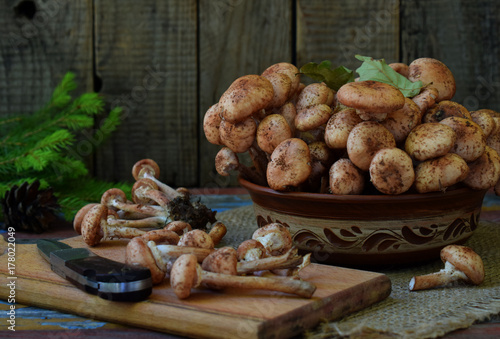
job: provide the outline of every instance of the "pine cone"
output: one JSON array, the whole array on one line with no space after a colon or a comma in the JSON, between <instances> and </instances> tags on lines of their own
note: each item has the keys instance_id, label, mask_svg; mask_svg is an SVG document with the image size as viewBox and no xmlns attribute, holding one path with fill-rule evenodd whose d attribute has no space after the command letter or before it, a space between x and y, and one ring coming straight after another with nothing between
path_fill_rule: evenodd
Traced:
<instances>
[{"instance_id":1,"label":"pine cone","mask_svg":"<svg viewBox=\"0 0 500 339\"><path fill-rule=\"evenodd\" d=\"M49 229L52 223L58 219L57 214L60 207L55 196L54 197L52 188L39 190L40 182L37 180L31 184L25 182L19 187L16 185L6 192L5 196L1 201L5 222L2 228L14 227L17 231L41 233Z\"/></svg>"}]
</instances>

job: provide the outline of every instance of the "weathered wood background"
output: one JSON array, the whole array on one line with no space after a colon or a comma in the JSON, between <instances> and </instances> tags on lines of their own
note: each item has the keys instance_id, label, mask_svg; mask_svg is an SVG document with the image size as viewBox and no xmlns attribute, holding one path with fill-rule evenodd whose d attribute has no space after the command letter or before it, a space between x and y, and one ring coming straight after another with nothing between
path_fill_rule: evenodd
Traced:
<instances>
[{"instance_id":1,"label":"weathered wood background","mask_svg":"<svg viewBox=\"0 0 500 339\"><path fill-rule=\"evenodd\" d=\"M0 115L18 112L32 112L48 100L53 89L67 71L76 72L81 91L97 91L105 95L110 107L119 105L124 108L122 123L111 139L103 143L99 140L81 140L73 150L86 159L93 174L107 180L132 181L130 170L135 161L147 157L157 160L162 170L161 179L176 186L215 188L235 184L215 174L213 159L218 147L208 143L203 134L201 121L207 108L215 102L234 79L244 74L259 73L273 63L285 61L301 66L307 62L327 60L354 69L361 64L353 56L359 54L385 59L389 62L409 62L419 57L433 57L445 62L455 75L458 87L454 100L470 109L487 108L500 110L500 39L500 2L496 0L379 0L146 0L142 1L114 0L5 0L0 3ZM100 145L98 153L89 156L84 145L89 142Z\"/></svg>"}]
</instances>

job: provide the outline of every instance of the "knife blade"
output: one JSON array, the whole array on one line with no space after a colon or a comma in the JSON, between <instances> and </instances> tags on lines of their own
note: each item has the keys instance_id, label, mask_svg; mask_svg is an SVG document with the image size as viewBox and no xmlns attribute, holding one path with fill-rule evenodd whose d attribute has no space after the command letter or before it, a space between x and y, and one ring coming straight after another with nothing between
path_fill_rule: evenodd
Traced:
<instances>
[{"instance_id":1,"label":"knife blade","mask_svg":"<svg viewBox=\"0 0 500 339\"><path fill-rule=\"evenodd\" d=\"M72 283L80 289L84 291L98 296L104 299L115 301L140 301L148 298L152 291L152 283L150 270L141 266L135 266L122 263L105 258L97 255L88 249L84 248L74 248L64 243L50 239L41 239L37 241L37 247L41 256L50 263L52 270L59 275Z\"/></svg>"}]
</instances>

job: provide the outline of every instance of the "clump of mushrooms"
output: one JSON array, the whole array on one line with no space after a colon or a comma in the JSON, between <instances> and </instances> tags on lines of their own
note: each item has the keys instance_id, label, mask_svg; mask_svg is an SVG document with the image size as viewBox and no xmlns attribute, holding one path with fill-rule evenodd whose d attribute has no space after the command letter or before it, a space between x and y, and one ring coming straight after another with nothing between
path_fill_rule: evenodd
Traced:
<instances>
[{"instance_id":1,"label":"clump of mushrooms","mask_svg":"<svg viewBox=\"0 0 500 339\"><path fill-rule=\"evenodd\" d=\"M281 63L271 65L260 75L249 75L238 78L205 114L204 129L208 141L223 147L216 157L216 168L219 174L226 176L235 171L242 177L256 184L280 191L300 191L337 194L372 194L372 186L382 194L395 195L413 192L445 191L450 188L464 186L474 189L486 190L500 185L497 173L497 157L500 151L500 113L490 109L481 109L471 112L463 105L453 100L456 90L456 83L452 72L442 61L432 58L418 58L408 64L397 62L389 64L388 69L380 70L380 78L350 81L333 89L328 87L328 81L306 84L302 83L300 71L293 64ZM249 152L253 166L242 166L237 154ZM314 149L319 144L326 150L323 161L318 158ZM400 83L419 85L411 94ZM387 171L386 162L396 164L390 176ZM383 76L392 77L389 82L383 80ZM441 173L446 177L440 180L437 173ZM479 173L487 177L479 180ZM375 185L364 185L368 180Z\"/></svg>"},{"instance_id":2,"label":"clump of mushrooms","mask_svg":"<svg viewBox=\"0 0 500 339\"><path fill-rule=\"evenodd\" d=\"M409 285L409 289L413 291L445 286L449 285L457 281L462 281L469 284L478 285L483 282L485 275L483 262L480 256L469 247L460 245L448 245L442 249L440 255L445 267L438 272L420 276L416 276L411 279Z\"/></svg>"}]
</instances>

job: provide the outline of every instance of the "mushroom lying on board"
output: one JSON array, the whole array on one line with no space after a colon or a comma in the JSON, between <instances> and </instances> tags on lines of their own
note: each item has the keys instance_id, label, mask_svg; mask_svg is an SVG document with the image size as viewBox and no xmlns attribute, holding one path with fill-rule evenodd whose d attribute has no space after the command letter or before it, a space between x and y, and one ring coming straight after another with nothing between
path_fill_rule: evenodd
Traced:
<instances>
[{"instance_id":1,"label":"mushroom lying on board","mask_svg":"<svg viewBox=\"0 0 500 339\"><path fill-rule=\"evenodd\" d=\"M170 284L179 299L186 299L191 293L191 289L199 287L203 285L215 289L222 289L228 287L251 289L261 289L281 292L293 294L303 297L308 298L312 297L316 289L315 285L309 282L301 280L281 278L277 279L262 277L229 275L204 271L199 265L196 257L192 254L186 254L179 257L173 264L170 274Z\"/></svg>"},{"instance_id":2,"label":"mushroom lying on board","mask_svg":"<svg viewBox=\"0 0 500 339\"><path fill-rule=\"evenodd\" d=\"M100 204L91 208L84 217L81 226L82 237L86 244L93 247L102 241L120 238L126 238L130 239L139 236L147 232L142 230L130 227L114 226L109 225L107 221L108 209L105 205Z\"/></svg>"},{"instance_id":3,"label":"mushroom lying on board","mask_svg":"<svg viewBox=\"0 0 500 339\"><path fill-rule=\"evenodd\" d=\"M409 284L409 288L411 291L434 288L435 287L445 286L454 282L461 280L471 284L478 285L482 283L485 275L483 262L480 256L469 247L460 245L448 245L441 250L441 260L445 263L445 267L438 272L421 276L417 276L412 278Z\"/></svg>"},{"instance_id":4,"label":"mushroom lying on board","mask_svg":"<svg viewBox=\"0 0 500 339\"><path fill-rule=\"evenodd\" d=\"M184 254L191 254L201 263L205 257L213 251L209 249L197 248L167 244L159 244L158 246L154 240L148 240L148 237L136 237L127 244L126 253L126 262L129 264L137 264L149 268L152 274L152 278L153 284L159 284L164 280L165 276L170 270L174 261L180 256Z\"/></svg>"},{"instance_id":5,"label":"mushroom lying on board","mask_svg":"<svg viewBox=\"0 0 500 339\"><path fill-rule=\"evenodd\" d=\"M298 256L298 250L294 247L282 255L246 261L238 261L237 251L233 248L229 247L224 247L216 250L209 255L203 260L202 267L204 270L216 273L220 273L236 275L241 275L258 271L278 269L296 268L304 262L309 262L307 257Z\"/></svg>"},{"instance_id":6,"label":"mushroom lying on board","mask_svg":"<svg viewBox=\"0 0 500 339\"><path fill-rule=\"evenodd\" d=\"M279 223L270 223L254 231L251 238L261 243L264 247L266 251L266 254L270 256L281 255L289 251L292 247L293 243L289 229L283 225Z\"/></svg>"}]
</instances>

